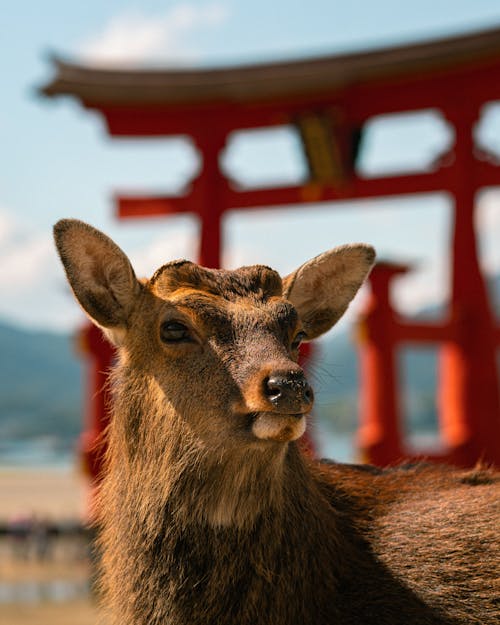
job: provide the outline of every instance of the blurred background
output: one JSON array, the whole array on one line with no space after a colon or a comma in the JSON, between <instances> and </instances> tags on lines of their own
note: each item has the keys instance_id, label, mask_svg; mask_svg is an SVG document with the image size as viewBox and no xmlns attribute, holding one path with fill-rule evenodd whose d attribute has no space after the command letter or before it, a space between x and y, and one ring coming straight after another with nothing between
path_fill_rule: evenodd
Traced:
<instances>
[{"instance_id":1,"label":"blurred background","mask_svg":"<svg viewBox=\"0 0 500 625\"><path fill-rule=\"evenodd\" d=\"M91 560L84 525L89 515L89 465L78 452L91 394L89 350L82 313L71 297L52 244L51 226L61 217L77 217L106 232L128 253L139 275L149 275L161 264L175 258L198 259L201 220L193 213L119 220L113 195L180 196L202 168L200 150L188 136L112 138L101 114L83 107L78 97L45 98L40 91L58 74L53 56L99 71L108 68L138 71L148 68L184 70L313 59L404 46L500 28L500 4L495 0L421 0L416 4L386 0L245 2L241 0L121 1L74 3L52 0L41 3L3 0L0 21L2 91L0 121L0 622L7 624L97 623L98 611L90 591ZM311 165L299 127L285 120L273 126L232 131L220 155L220 171L240 189L300 187L307 202L249 210L227 210L222 217L221 265L228 268L257 263L271 265L284 275L312 256L339 244L364 240L374 245L382 260L411 267L392 286L391 312L408 323L444 324L452 291L453 198L445 191L356 199L323 200L318 184L311 184ZM316 345L309 366L318 397L311 434L316 454L342 461L359 459L360 371L356 343L366 326L359 326L360 315L368 319L374 303L364 288L338 326ZM355 176L365 180L433 171L455 142L455 127L438 111L428 108L375 116L365 123L355 159ZM413 451L440 448L438 404L439 346L426 343L397 348L395 366L401 377L398 395L401 429ZM479 262L493 316L498 320L500 305L500 191L490 183L476 197L474 222ZM500 101L486 102L473 126L474 147L492 162L500 156Z\"/></svg>"}]
</instances>

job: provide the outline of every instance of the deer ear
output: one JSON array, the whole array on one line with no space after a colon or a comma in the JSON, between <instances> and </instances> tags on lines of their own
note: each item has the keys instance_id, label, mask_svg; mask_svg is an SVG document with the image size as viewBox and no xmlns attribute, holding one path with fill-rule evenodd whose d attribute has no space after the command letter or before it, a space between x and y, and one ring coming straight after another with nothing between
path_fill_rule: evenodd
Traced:
<instances>
[{"instance_id":1,"label":"deer ear","mask_svg":"<svg viewBox=\"0 0 500 625\"><path fill-rule=\"evenodd\" d=\"M84 310L97 325L107 329L116 329L125 328L136 297L141 289L129 260L120 248L107 236L85 223L74 219L63 219L54 226L54 236L57 249L73 292Z\"/></svg>"},{"instance_id":2,"label":"deer ear","mask_svg":"<svg viewBox=\"0 0 500 625\"><path fill-rule=\"evenodd\" d=\"M318 256L307 262L283 280L284 288L284 296L292 302L296 308L302 321L308 339L312 339L322 334L331 328L341 317L370 271L375 259L375 251L371 246L364 244L352 244L335 248Z\"/></svg>"}]
</instances>

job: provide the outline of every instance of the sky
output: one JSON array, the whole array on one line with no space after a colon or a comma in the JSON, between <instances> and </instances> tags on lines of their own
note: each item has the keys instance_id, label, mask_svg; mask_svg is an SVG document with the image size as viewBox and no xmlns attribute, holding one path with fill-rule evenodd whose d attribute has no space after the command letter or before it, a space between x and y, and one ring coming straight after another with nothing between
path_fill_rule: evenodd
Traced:
<instances>
[{"instance_id":1,"label":"sky","mask_svg":"<svg viewBox=\"0 0 500 625\"><path fill-rule=\"evenodd\" d=\"M114 217L111 199L114 190L172 193L193 176L197 166L195 150L183 140L110 140L98 114L85 112L68 97L49 101L37 96L37 89L52 76L51 54L96 65L170 66L187 65L203 66L293 58L398 44L500 25L500 2L493 0L421 0L415 4L392 0L311 0L299 2L288 0L188 0L127 2L115 0L72 3L61 0L0 0L0 67L3 87L0 108L0 319L27 327L66 331L81 323L82 315L69 294L52 242L51 225L61 217L79 217L108 233L129 254L139 274L149 275L162 263L177 257L196 259L197 222L188 216L120 222ZM449 275L447 257L450 229L450 207L445 194L337 204L229 214L224 223L224 266L231 267L259 262L271 265L286 274L308 258L338 244L362 240L375 245L381 257L412 263L414 270L396 285L396 304L407 315L447 298ZM440 116L427 113L375 120L368 127L360 165L367 176L401 167L412 170L433 159L453 140L450 130ZM304 174L304 165L296 136L289 129L234 135L221 162L228 175L246 185L277 181L292 182ZM479 199L477 225L484 268L500 272L500 202L498 193L490 190ZM500 153L500 108L493 104L484 113L476 133L479 141Z\"/></svg>"}]
</instances>

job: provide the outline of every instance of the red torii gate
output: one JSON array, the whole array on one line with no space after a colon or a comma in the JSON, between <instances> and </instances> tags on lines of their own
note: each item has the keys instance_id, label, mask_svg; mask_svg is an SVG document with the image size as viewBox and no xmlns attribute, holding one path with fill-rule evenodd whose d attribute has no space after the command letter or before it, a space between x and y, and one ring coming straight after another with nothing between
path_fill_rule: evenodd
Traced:
<instances>
[{"instance_id":1,"label":"red torii gate","mask_svg":"<svg viewBox=\"0 0 500 625\"><path fill-rule=\"evenodd\" d=\"M393 462L412 451L404 448L400 432L393 349L400 341L441 343L441 418L447 459L466 466L480 459L500 464L500 403L495 353L500 341L500 332L493 317L478 261L474 228L474 201L479 188L500 185L500 172L492 159L479 154L473 143L473 129L484 103L500 98L500 29L465 36L394 48L284 63L200 70L110 70L80 66L56 60L56 77L42 91L46 96L73 95L87 108L101 112L111 136L137 137L188 135L202 154L203 167L181 196L117 196L116 203L119 218L134 218L190 212L199 215L201 224L200 262L207 266L219 266L221 253L221 218L227 210L446 191L453 200L452 289L449 318L440 325L403 324L395 318L387 296L393 268L381 267L372 275L373 296L368 308L361 356L364 405L359 441L367 460L382 464ZM363 179L355 170L355 158L362 127L374 116L426 109L438 110L455 130L455 144L431 170L421 173ZM294 124L300 129L311 178L301 185L241 190L225 178L219 167L219 157L232 131L277 125Z\"/></svg>"}]
</instances>

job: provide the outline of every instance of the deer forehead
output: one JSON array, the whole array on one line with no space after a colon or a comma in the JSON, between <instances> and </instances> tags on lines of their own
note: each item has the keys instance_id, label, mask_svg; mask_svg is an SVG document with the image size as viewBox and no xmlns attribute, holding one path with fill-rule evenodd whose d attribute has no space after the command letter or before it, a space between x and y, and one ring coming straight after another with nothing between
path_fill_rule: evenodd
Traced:
<instances>
[{"instance_id":1,"label":"deer forehead","mask_svg":"<svg viewBox=\"0 0 500 625\"><path fill-rule=\"evenodd\" d=\"M175 261L160 268L150 280L149 288L154 295L176 309L185 313L195 321L215 324L230 320L234 323L251 319L256 322L265 320L283 325L295 325L297 321L297 314L292 304L283 299L282 294L283 287L281 278L278 273L267 267L258 265L232 270L218 270L204 268L188 261Z\"/></svg>"},{"instance_id":2,"label":"deer forehead","mask_svg":"<svg viewBox=\"0 0 500 625\"><path fill-rule=\"evenodd\" d=\"M282 295L283 287L281 278L277 272L267 266L257 265L245 267L234 270L211 269L199 266L189 261L182 260L169 263L159 268L150 280L150 285L159 296L166 295L182 287L191 288L218 296L224 299L231 301L242 296L266 297Z\"/></svg>"},{"instance_id":3,"label":"deer forehead","mask_svg":"<svg viewBox=\"0 0 500 625\"><path fill-rule=\"evenodd\" d=\"M202 290L184 286L167 293L153 293L165 303L160 314L160 320L172 318L176 316L186 317L194 324L213 331L228 329L237 330L238 327L255 330L259 327L278 330L294 329L299 321L297 312L292 304L279 296L272 296L252 294L233 296L229 298Z\"/></svg>"}]
</instances>

